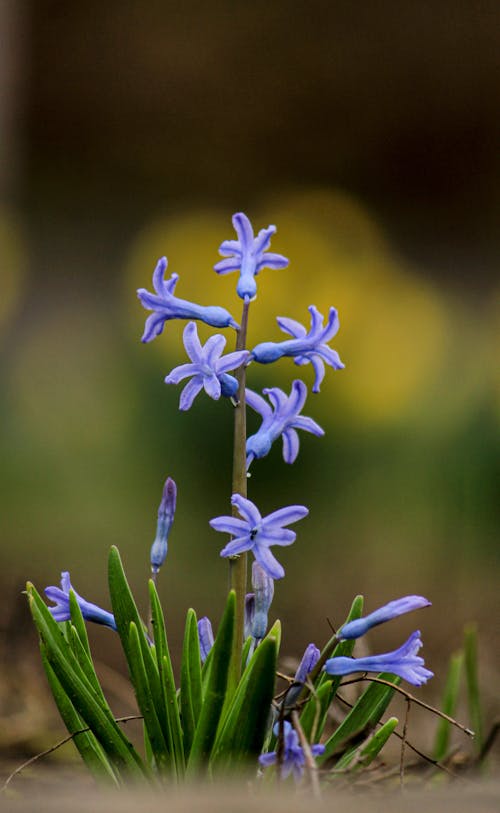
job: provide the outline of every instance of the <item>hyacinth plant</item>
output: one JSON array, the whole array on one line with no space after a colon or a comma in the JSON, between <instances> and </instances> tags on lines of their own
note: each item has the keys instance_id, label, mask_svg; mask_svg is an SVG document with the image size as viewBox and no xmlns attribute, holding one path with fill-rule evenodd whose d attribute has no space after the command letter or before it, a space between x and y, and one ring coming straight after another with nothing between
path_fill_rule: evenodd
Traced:
<instances>
[{"instance_id":1,"label":"hyacinth plant","mask_svg":"<svg viewBox=\"0 0 500 813\"><path fill-rule=\"evenodd\" d=\"M296 525L310 513L305 505L286 505L264 516L247 494L248 474L281 438L284 462L294 464L299 452L299 430L320 437L325 433L315 420L302 414L308 390L301 378L292 381L289 394L276 387L265 388L262 395L246 387L246 374L249 363L270 364L282 358L291 358L299 368L311 362L315 376L313 393L319 393L327 364L336 371L344 368L337 352L328 345L340 326L336 309L331 307L326 321L314 305L309 306L310 330L290 318L278 317L278 326L294 338L247 347L247 324L257 292L256 276L263 269L285 269L288 259L268 251L275 226L268 226L255 236L249 220L242 212L232 217L237 239L224 240L219 251L224 258L214 266L217 274L238 273L237 293L243 303L239 324L225 308L199 305L175 297L176 273L166 280L167 258L160 259L153 274L154 293L140 288L138 298L149 312L142 340L145 344L160 337L167 321L185 320L184 345L189 360L172 370L164 379L169 385L184 382L179 407L186 411L203 389L211 399L223 401L234 422L233 476L230 514L207 519L207 530L215 547L217 537L208 528L226 537L220 555L229 562L230 587L222 617L215 629L208 617L198 619L193 608L187 611L180 675L174 676L163 613L156 586L166 555L176 508L177 488L171 476L166 481L158 511L157 532L150 552L149 611L145 624L129 587L118 550L113 546L109 556L109 584L112 612L100 608L78 595L65 571L59 587L46 587L47 605L30 582L27 591L31 611L39 633L42 660L57 707L85 763L93 774L119 785L131 778L160 782L246 771L263 781L272 776L303 781L304 772L317 790L320 782L372 763L397 726L397 718L381 719L401 680L418 687L433 676L418 653L423 643L417 630L396 651L354 658L355 642L373 627L431 604L419 595L401 597L364 616L362 596L356 596L345 621L321 647L309 644L294 675L277 677L281 622L268 623L275 586L286 574L278 550L296 542ZM106 625L121 640L144 728L144 749L134 748L112 713L94 669L85 621ZM345 677L367 683L342 722L333 724L329 713ZM236 331L235 349L224 355L226 337L216 332L201 346L196 322ZM260 428L252 435L246 436L246 405L261 416Z\"/></svg>"}]
</instances>

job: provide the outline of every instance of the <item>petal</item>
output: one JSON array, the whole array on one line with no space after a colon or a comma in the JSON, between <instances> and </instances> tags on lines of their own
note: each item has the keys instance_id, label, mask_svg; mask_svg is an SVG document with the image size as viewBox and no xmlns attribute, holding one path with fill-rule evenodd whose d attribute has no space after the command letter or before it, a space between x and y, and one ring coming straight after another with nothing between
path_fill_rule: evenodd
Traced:
<instances>
[{"instance_id":1,"label":"petal","mask_svg":"<svg viewBox=\"0 0 500 813\"><path fill-rule=\"evenodd\" d=\"M192 361L198 364L202 363L203 359L203 350L198 336L197 327L195 322L189 322L184 329L183 334L183 338L184 346L188 355Z\"/></svg>"},{"instance_id":2,"label":"petal","mask_svg":"<svg viewBox=\"0 0 500 813\"><path fill-rule=\"evenodd\" d=\"M165 383L170 384L177 384L181 381L190 376L199 375L200 369L198 364L186 363L187 364L180 365L174 368L164 379Z\"/></svg>"},{"instance_id":3,"label":"petal","mask_svg":"<svg viewBox=\"0 0 500 813\"><path fill-rule=\"evenodd\" d=\"M339 330L340 324L336 308L330 307L327 323L320 337L320 342L326 342L333 338Z\"/></svg>"},{"instance_id":4,"label":"petal","mask_svg":"<svg viewBox=\"0 0 500 813\"><path fill-rule=\"evenodd\" d=\"M250 354L251 353L245 350L243 351L235 351L227 354L218 360L215 365L217 374L221 374L227 371L236 369L246 362Z\"/></svg>"},{"instance_id":5,"label":"petal","mask_svg":"<svg viewBox=\"0 0 500 813\"><path fill-rule=\"evenodd\" d=\"M205 375L203 378L203 384L205 391L209 397L215 400L219 400L221 395L221 385L219 380L215 374L209 376Z\"/></svg>"},{"instance_id":6,"label":"petal","mask_svg":"<svg viewBox=\"0 0 500 813\"><path fill-rule=\"evenodd\" d=\"M312 389L312 393L320 393L320 386L324 378L325 374L325 367L323 362L319 356L315 355L311 355L310 361L311 361L315 374L315 380Z\"/></svg>"},{"instance_id":7,"label":"petal","mask_svg":"<svg viewBox=\"0 0 500 813\"><path fill-rule=\"evenodd\" d=\"M232 239L224 240L219 247L219 253L223 256L228 256L234 254L241 254L241 247L239 241Z\"/></svg>"},{"instance_id":8,"label":"petal","mask_svg":"<svg viewBox=\"0 0 500 813\"><path fill-rule=\"evenodd\" d=\"M259 395L253 391L247 388L245 391L245 396L246 402L252 409L260 414L264 418L272 415L272 410L268 403Z\"/></svg>"},{"instance_id":9,"label":"petal","mask_svg":"<svg viewBox=\"0 0 500 813\"><path fill-rule=\"evenodd\" d=\"M262 254L257 263L256 272L257 273L264 267L271 269L278 270L287 267L289 264L289 260L282 255L269 252L268 253Z\"/></svg>"},{"instance_id":10,"label":"petal","mask_svg":"<svg viewBox=\"0 0 500 813\"><path fill-rule=\"evenodd\" d=\"M237 537L249 531L248 523L238 518L227 516L220 516L209 521L210 526L217 531L228 533Z\"/></svg>"},{"instance_id":11,"label":"petal","mask_svg":"<svg viewBox=\"0 0 500 813\"><path fill-rule=\"evenodd\" d=\"M342 362L339 356L338 352L330 348L324 344L319 344L315 349L318 354L323 358L325 362L335 369L344 369L345 366Z\"/></svg>"},{"instance_id":12,"label":"petal","mask_svg":"<svg viewBox=\"0 0 500 813\"><path fill-rule=\"evenodd\" d=\"M281 526L290 524L300 520L309 514L309 511L307 507L300 505L292 505L280 509L266 516L263 521L263 527L267 528L272 525L276 525Z\"/></svg>"},{"instance_id":13,"label":"petal","mask_svg":"<svg viewBox=\"0 0 500 813\"><path fill-rule=\"evenodd\" d=\"M260 254L266 250L270 246L271 238L276 231L276 225L271 225L266 228L261 229L258 234L254 240L253 245L253 251L256 256Z\"/></svg>"},{"instance_id":14,"label":"petal","mask_svg":"<svg viewBox=\"0 0 500 813\"><path fill-rule=\"evenodd\" d=\"M244 253L251 252L253 248L254 235L252 226L248 217L244 213L240 212L233 215L232 220L233 226L238 236L241 246L242 252Z\"/></svg>"},{"instance_id":15,"label":"petal","mask_svg":"<svg viewBox=\"0 0 500 813\"><path fill-rule=\"evenodd\" d=\"M70 573L67 571L65 571L61 573L61 579L60 581L61 587L64 592L68 594L70 589L72 589L72 586L70 580Z\"/></svg>"},{"instance_id":16,"label":"petal","mask_svg":"<svg viewBox=\"0 0 500 813\"><path fill-rule=\"evenodd\" d=\"M219 556L226 557L239 554L247 551L253 548L253 540L251 540L250 535L245 536L234 539L227 544L221 552Z\"/></svg>"},{"instance_id":17,"label":"petal","mask_svg":"<svg viewBox=\"0 0 500 813\"><path fill-rule=\"evenodd\" d=\"M291 335L295 338L301 338L307 335L306 328L302 324L295 320L290 318L282 317L277 317L278 324L282 331Z\"/></svg>"},{"instance_id":18,"label":"petal","mask_svg":"<svg viewBox=\"0 0 500 813\"><path fill-rule=\"evenodd\" d=\"M313 336L320 331L323 327L323 316L314 305L310 305L308 308L311 317L310 322L310 328L309 335Z\"/></svg>"},{"instance_id":19,"label":"petal","mask_svg":"<svg viewBox=\"0 0 500 813\"><path fill-rule=\"evenodd\" d=\"M220 261L214 265L214 269L218 274L223 275L233 272L240 269L241 261L240 257L231 257Z\"/></svg>"},{"instance_id":20,"label":"petal","mask_svg":"<svg viewBox=\"0 0 500 813\"><path fill-rule=\"evenodd\" d=\"M295 380L292 384L292 390L287 403L286 414L290 416L293 415L297 415L302 409L305 403L307 396L307 386L300 380Z\"/></svg>"},{"instance_id":21,"label":"petal","mask_svg":"<svg viewBox=\"0 0 500 813\"><path fill-rule=\"evenodd\" d=\"M209 337L203 348L203 357L205 364L214 369L217 360L218 360L222 353L226 344L226 338L221 334L216 334Z\"/></svg>"},{"instance_id":22,"label":"petal","mask_svg":"<svg viewBox=\"0 0 500 813\"><path fill-rule=\"evenodd\" d=\"M263 391L268 397L277 415L283 410L287 403L287 397L285 393L279 388L275 387L276 388L265 388Z\"/></svg>"},{"instance_id":23,"label":"petal","mask_svg":"<svg viewBox=\"0 0 500 813\"><path fill-rule=\"evenodd\" d=\"M189 409L193 403L194 399L203 387L203 376L197 375L188 382L182 391L179 403L179 408L181 411L185 411Z\"/></svg>"},{"instance_id":24,"label":"petal","mask_svg":"<svg viewBox=\"0 0 500 813\"><path fill-rule=\"evenodd\" d=\"M51 601L57 604L68 603L68 593L64 592L59 588L55 586L49 586L44 589L44 593L47 598Z\"/></svg>"},{"instance_id":25,"label":"petal","mask_svg":"<svg viewBox=\"0 0 500 813\"><path fill-rule=\"evenodd\" d=\"M274 750L274 752L267 753L265 754L261 754L258 759L259 763L265 767L270 766L276 763L277 754Z\"/></svg>"},{"instance_id":26,"label":"petal","mask_svg":"<svg viewBox=\"0 0 500 813\"><path fill-rule=\"evenodd\" d=\"M252 529L261 523L262 518L260 513L254 503L238 494L233 494L231 500L232 505L236 506L239 512L250 525Z\"/></svg>"},{"instance_id":27,"label":"petal","mask_svg":"<svg viewBox=\"0 0 500 813\"><path fill-rule=\"evenodd\" d=\"M158 261L154 271L152 280L154 288L160 297L165 295L164 277L167 268L168 262L166 257L161 257Z\"/></svg>"},{"instance_id":28,"label":"petal","mask_svg":"<svg viewBox=\"0 0 500 813\"><path fill-rule=\"evenodd\" d=\"M256 560L261 565L271 578L276 580L284 577L285 573L283 568L273 555L269 548L258 545L254 545L253 552Z\"/></svg>"},{"instance_id":29,"label":"petal","mask_svg":"<svg viewBox=\"0 0 500 813\"><path fill-rule=\"evenodd\" d=\"M163 314L152 313L146 320L143 334L141 338L142 343L146 343L152 340L158 336L163 332L164 326L167 316Z\"/></svg>"},{"instance_id":30,"label":"petal","mask_svg":"<svg viewBox=\"0 0 500 813\"><path fill-rule=\"evenodd\" d=\"M293 427L309 432L318 436L323 436L325 432L312 418L303 416L298 416L293 422Z\"/></svg>"},{"instance_id":31,"label":"petal","mask_svg":"<svg viewBox=\"0 0 500 813\"><path fill-rule=\"evenodd\" d=\"M292 545L296 538L296 533L290 530L281 528L270 528L272 529L267 529L258 534L258 542L262 544L284 546Z\"/></svg>"},{"instance_id":32,"label":"petal","mask_svg":"<svg viewBox=\"0 0 500 813\"><path fill-rule=\"evenodd\" d=\"M300 443L298 433L292 428L288 428L282 433L283 449L283 459L288 464L293 464L297 457Z\"/></svg>"}]
</instances>

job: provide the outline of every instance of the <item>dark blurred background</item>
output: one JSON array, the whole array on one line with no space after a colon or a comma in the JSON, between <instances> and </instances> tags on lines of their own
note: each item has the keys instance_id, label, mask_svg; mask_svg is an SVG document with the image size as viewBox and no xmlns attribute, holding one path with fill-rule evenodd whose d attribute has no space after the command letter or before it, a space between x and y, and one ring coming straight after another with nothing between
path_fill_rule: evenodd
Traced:
<instances>
[{"instance_id":1,"label":"dark blurred background","mask_svg":"<svg viewBox=\"0 0 500 813\"><path fill-rule=\"evenodd\" d=\"M232 237L231 214L243 209L258 228L277 223L273 249L291 258L288 271L263 271L251 318L250 343L282 337L273 318L283 314L307 323L307 304L340 309L341 330L333 343L347 367L341 372L328 371L320 396L310 396L304 410L327 430L324 440L303 434L297 464L285 466L279 448L254 466L248 492L264 513L297 501L311 507L294 546L281 552L288 577L278 585L272 613L285 621L284 652L297 655L311 639L320 644L329 634L327 619L339 624L353 595L364 592L368 609L405 593L423 593L433 600L433 609L374 632L370 642L380 651L398 645L415 625L422 627L427 661L438 675L426 695L435 700L443 689L446 657L460 645L465 621L479 623L482 684L487 710L494 707L499 644L498 541L495 535L499 389L494 377L495 340L498 336L498 139L499 17L497 2L231 2L83 2L3 0L0 4L0 250L1 422L1 710L6 725L0 743L27 749L41 744L40 730L56 721L38 666L36 641L21 592L27 577L40 587L55 583L67 568L79 593L108 607L105 563L109 544L118 544L139 599L145 605L149 553L163 481L169 473L179 484L178 511L160 584L174 651L178 652L186 607L218 618L227 585L226 563L217 555L224 541L206 523L229 509L232 407L200 396L188 414L177 412L179 388L164 386L164 375L184 358L181 323L168 323L163 337L144 347L140 342L145 314L135 296L137 286L149 287L156 259L166 253L170 270L180 274L177 295L203 303L225 305L239 318L234 275L218 279L212 270L221 240ZM128 695L118 676L125 671L115 639L104 630L92 630L100 667L126 708ZM289 386L299 370L287 359L276 366L249 369L250 386ZM309 385L312 370L300 370Z\"/></svg>"}]
</instances>

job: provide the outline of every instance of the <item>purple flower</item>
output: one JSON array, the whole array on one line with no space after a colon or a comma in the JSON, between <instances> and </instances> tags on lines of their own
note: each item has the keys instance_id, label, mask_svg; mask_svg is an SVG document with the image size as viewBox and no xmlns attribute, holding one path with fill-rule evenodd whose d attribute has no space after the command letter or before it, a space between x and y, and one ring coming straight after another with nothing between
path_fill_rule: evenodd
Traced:
<instances>
[{"instance_id":1,"label":"purple flower","mask_svg":"<svg viewBox=\"0 0 500 813\"><path fill-rule=\"evenodd\" d=\"M180 299L173 294L179 277L176 273L172 274L169 280L165 281L164 277L167 266L167 260L164 256L158 262L153 275L153 284L156 295L142 288L137 291L138 297L144 307L153 312L146 320L144 333L141 342L148 342L161 334L164 328L165 322L172 319L193 319L202 321L209 325L220 328L231 327L238 329L238 325L227 310L218 306L203 306Z\"/></svg>"},{"instance_id":2,"label":"purple flower","mask_svg":"<svg viewBox=\"0 0 500 813\"><path fill-rule=\"evenodd\" d=\"M164 562L167 554L168 544L168 538L174 518L176 507L177 488L173 479L168 477L165 483L161 502L158 511L157 529L155 539L151 548L150 557L151 566L153 574L157 574Z\"/></svg>"},{"instance_id":3,"label":"purple flower","mask_svg":"<svg viewBox=\"0 0 500 813\"><path fill-rule=\"evenodd\" d=\"M307 647L295 675L294 680L287 692L284 702L286 711L293 708L302 690L303 685L306 681L309 674L314 668L320 657L320 650L311 642Z\"/></svg>"},{"instance_id":4,"label":"purple flower","mask_svg":"<svg viewBox=\"0 0 500 813\"><path fill-rule=\"evenodd\" d=\"M197 625L200 649L201 662L204 663L214 643L214 637L211 623L208 617L204 617L199 620Z\"/></svg>"},{"instance_id":5,"label":"purple flower","mask_svg":"<svg viewBox=\"0 0 500 813\"><path fill-rule=\"evenodd\" d=\"M264 638L267 629L268 621L268 612L272 602L274 594L274 582L265 569L255 560L252 567L252 585L254 589L254 607L251 631L251 635L258 640Z\"/></svg>"},{"instance_id":6,"label":"purple flower","mask_svg":"<svg viewBox=\"0 0 500 813\"><path fill-rule=\"evenodd\" d=\"M320 650L312 643L307 646L302 659L298 667L293 682L301 684L305 683L308 675L312 671L320 657Z\"/></svg>"},{"instance_id":7,"label":"purple flower","mask_svg":"<svg viewBox=\"0 0 500 813\"><path fill-rule=\"evenodd\" d=\"M255 278L262 268L280 269L288 265L288 259L278 254L267 252L270 244L271 237L276 231L276 227L272 224L266 229L262 229L255 238L252 226L247 216L242 213L236 213L232 219L234 228L238 236L238 240L226 240L219 246L219 252L222 256L228 258L220 261L213 267L218 274L227 274L239 269L240 275L237 286L237 292L240 298L251 300L256 297L257 289Z\"/></svg>"},{"instance_id":8,"label":"purple flower","mask_svg":"<svg viewBox=\"0 0 500 813\"><path fill-rule=\"evenodd\" d=\"M70 605L69 600L70 590L73 590L84 619L107 626L116 631L117 629L114 617L111 613L102 609L96 605L87 601L77 594L71 585L69 572L63 572L61 575L61 588L54 586L47 587L44 591L46 596L50 601L54 602L55 606L48 608L54 618L57 622L61 622L70 620Z\"/></svg>"},{"instance_id":9,"label":"purple flower","mask_svg":"<svg viewBox=\"0 0 500 813\"><path fill-rule=\"evenodd\" d=\"M347 623L338 631L337 636L338 640L356 639L360 637L373 627L406 613L423 607L430 606L432 602L421 596L413 596L408 596L392 601L363 618L356 619Z\"/></svg>"},{"instance_id":10,"label":"purple flower","mask_svg":"<svg viewBox=\"0 0 500 813\"><path fill-rule=\"evenodd\" d=\"M255 594L252 592L246 594L245 598L244 619L244 637L245 641L248 637L252 636L253 624L255 613Z\"/></svg>"},{"instance_id":11,"label":"purple flower","mask_svg":"<svg viewBox=\"0 0 500 813\"><path fill-rule=\"evenodd\" d=\"M263 518L254 503L238 494L234 494L231 499L232 505L236 506L243 519L235 518L231 516L223 516L215 518L210 521L211 527L218 531L231 534L235 538L231 540L221 552L221 557L229 557L251 550L256 560L272 579L281 579L284 575L284 569L275 558L270 550L270 546L274 545L285 546L290 545L295 541L296 533L283 527L299 520L306 516L309 512L305 506L293 505L278 510Z\"/></svg>"},{"instance_id":12,"label":"purple flower","mask_svg":"<svg viewBox=\"0 0 500 813\"><path fill-rule=\"evenodd\" d=\"M298 734L293 728L290 722L286 721L283 724L283 737L284 741L283 760L281 767L281 778L285 780L292 772L296 781L300 781L303 773L305 762L305 757L304 752L299 743ZM259 755L259 762L262 766L266 767L277 763L278 759L277 751ZM313 756L318 756L324 753L326 747L318 743L310 746L311 752ZM279 723L276 723L273 730L275 735L279 737Z\"/></svg>"},{"instance_id":13,"label":"purple flower","mask_svg":"<svg viewBox=\"0 0 500 813\"><path fill-rule=\"evenodd\" d=\"M357 672L388 672L398 676L410 683L417 686L424 684L429 678L433 677L433 673L424 667L424 659L417 654L422 644L420 637L420 631L415 631L401 647L397 650L379 655L364 657L356 659L349 657L334 657L326 661L324 669L328 675L345 675Z\"/></svg>"},{"instance_id":14,"label":"purple flower","mask_svg":"<svg viewBox=\"0 0 500 813\"><path fill-rule=\"evenodd\" d=\"M295 380L292 385L291 395L287 396L280 388L267 388L262 391L267 395L272 407L260 396L251 390L246 389L246 401L250 407L259 413L263 419L262 423L257 433L248 438L246 445L247 463L247 469L254 458L262 458L268 454L274 441L282 435L283 439L283 457L286 463L294 463L299 450L299 438L296 429L301 429L319 436L324 435L324 431L313 419L299 414L303 407L307 396L307 387L301 380Z\"/></svg>"},{"instance_id":15,"label":"purple flower","mask_svg":"<svg viewBox=\"0 0 500 813\"><path fill-rule=\"evenodd\" d=\"M197 332L197 325L193 322L189 322L184 329L183 338L185 349L192 362L175 367L164 380L166 384L176 384L188 377L192 377L182 391L179 406L180 410L184 411L190 408L196 395L204 388L207 395L216 400L222 395L228 397L235 397L238 390L238 380L233 376L229 375L227 371L240 367L249 356L249 351L236 351L221 357L226 341L225 337L220 334L212 335L202 347Z\"/></svg>"},{"instance_id":16,"label":"purple flower","mask_svg":"<svg viewBox=\"0 0 500 813\"><path fill-rule=\"evenodd\" d=\"M313 304L308 309L311 315L311 325L309 333L301 323L289 318L277 317L277 321L281 329L295 338L278 343L274 342L259 343L251 352L251 359L263 364L271 363L285 356L294 357L296 364L301 365L311 363L315 372L315 380L312 391L318 393L325 374L324 361L334 369L343 369L345 365L341 361L338 353L327 345L328 341L335 336L339 328L338 314L336 308L330 307L327 325L323 328L323 317Z\"/></svg>"}]
</instances>

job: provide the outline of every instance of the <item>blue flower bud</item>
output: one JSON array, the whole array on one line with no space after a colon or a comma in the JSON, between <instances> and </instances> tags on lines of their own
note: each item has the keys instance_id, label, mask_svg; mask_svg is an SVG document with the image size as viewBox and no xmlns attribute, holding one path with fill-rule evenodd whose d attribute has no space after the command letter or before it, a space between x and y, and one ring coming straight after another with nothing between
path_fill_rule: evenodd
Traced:
<instances>
[{"instance_id":1,"label":"blue flower bud","mask_svg":"<svg viewBox=\"0 0 500 813\"><path fill-rule=\"evenodd\" d=\"M164 562L167 554L168 546L168 539L171 527L173 523L176 507L176 500L177 492L176 485L173 479L168 477L165 483L161 502L158 511L158 516L156 537L151 548L150 557L152 573L157 574Z\"/></svg>"}]
</instances>

